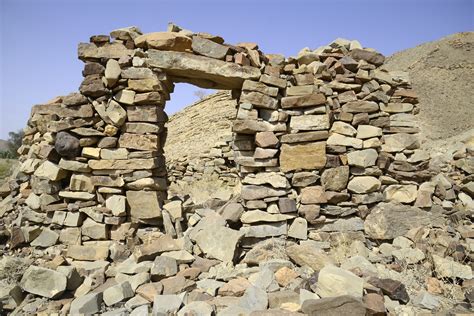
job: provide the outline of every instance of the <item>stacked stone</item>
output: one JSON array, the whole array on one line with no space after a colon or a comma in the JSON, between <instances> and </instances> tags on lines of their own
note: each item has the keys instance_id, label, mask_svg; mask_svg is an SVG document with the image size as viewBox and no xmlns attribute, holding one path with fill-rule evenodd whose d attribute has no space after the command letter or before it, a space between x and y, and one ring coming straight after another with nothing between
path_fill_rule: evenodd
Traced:
<instances>
[{"instance_id":1,"label":"stacked stone","mask_svg":"<svg viewBox=\"0 0 474 316\"><path fill-rule=\"evenodd\" d=\"M254 224L248 227L247 237L272 237L284 235L298 239L307 239L308 232L357 231L363 230L363 220L373 205L384 200L409 204L414 203L418 195L418 184L430 178L431 174L426 171L428 158L426 153L416 150L420 145L416 135L418 129L414 120L417 98L411 87L407 73L383 71L384 56L370 49L363 49L358 42L339 39L328 45L312 51L304 49L295 58L284 59L280 56L269 56L269 62L259 80L246 80L243 85L237 116L233 129L235 133L234 150L243 180L242 197L248 211L242 218L243 225ZM418 202L416 206L429 207L429 203Z\"/></svg>"},{"instance_id":2,"label":"stacked stone","mask_svg":"<svg viewBox=\"0 0 474 316\"><path fill-rule=\"evenodd\" d=\"M217 142L207 153L205 153L201 156L190 159L186 157L179 158L174 161L167 161L168 178L171 186L174 184L188 183L190 184L203 178L214 179L227 187L234 187L239 183L239 179L232 149L232 139Z\"/></svg>"},{"instance_id":3,"label":"stacked stone","mask_svg":"<svg viewBox=\"0 0 474 316\"><path fill-rule=\"evenodd\" d=\"M19 170L24 176L24 184L18 188L26 206L21 226L26 222L48 224L51 229L42 229L22 227L23 235L17 235L15 244L32 240L31 234L40 236L31 244L48 248L59 240L66 244L80 244L88 240L124 239L116 236L115 231L128 231L133 223L158 224L161 220L161 204L166 198L167 181L163 147L166 137L164 103L174 87L163 72L146 68L140 54L134 54L134 39L141 33L135 28L111 32L112 43L109 36L93 36L90 43L79 45L79 58L85 62L83 73L84 80L79 88L80 92L57 98L47 104L34 106L25 136L24 144L20 150L23 160ZM47 234L47 240L43 242L42 234ZM62 229L63 235L57 230Z\"/></svg>"},{"instance_id":4,"label":"stacked stone","mask_svg":"<svg viewBox=\"0 0 474 316\"><path fill-rule=\"evenodd\" d=\"M68 245L78 245L97 240L126 240L126 236L133 236L139 224L163 227L167 222L162 215L162 207L167 197L167 174L163 150L166 137L166 122L168 118L163 109L175 84L184 79L204 87L210 86L227 89L240 89L244 78L259 78L259 68L265 57L254 44L226 45L221 37L203 33L195 34L170 24L169 31L142 35L138 28L132 27L116 30L107 35L92 36L89 43L80 43L78 49L79 59L85 63L80 92L57 98L45 104L34 106L25 133L24 144L19 151L22 162L15 180L11 182L2 205L2 214L12 211L21 218L21 222L12 225L11 248L26 243L41 247L50 247L58 242ZM235 172L231 165L232 156L228 143L213 148L202 169L202 174L217 172L218 176L227 183L235 185ZM200 163L189 163L190 171L181 177L197 176L201 169ZM181 222L189 216L172 222L174 231L182 231ZM203 75L194 79L196 72Z\"/></svg>"}]
</instances>

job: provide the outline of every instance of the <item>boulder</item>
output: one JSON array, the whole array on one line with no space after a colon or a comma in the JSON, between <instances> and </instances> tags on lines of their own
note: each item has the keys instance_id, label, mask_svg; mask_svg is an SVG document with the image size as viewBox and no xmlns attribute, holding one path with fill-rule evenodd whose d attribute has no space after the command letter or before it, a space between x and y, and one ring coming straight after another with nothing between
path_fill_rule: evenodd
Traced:
<instances>
[{"instance_id":1,"label":"boulder","mask_svg":"<svg viewBox=\"0 0 474 316\"><path fill-rule=\"evenodd\" d=\"M300 132L293 134L286 134L281 136L281 142L284 143L292 143L309 142L323 140L327 139L329 135L328 136L328 131L324 130L320 130L322 131L304 132Z\"/></svg>"},{"instance_id":2,"label":"boulder","mask_svg":"<svg viewBox=\"0 0 474 316\"><path fill-rule=\"evenodd\" d=\"M162 256L160 256L155 258L153 265L151 269L151 273L152 279L155 279L160 280L160 279L176 275L178 271L177 263L175 259L170 257Z\"/></svg>"},{"instance_id":3,"label":"boulder","mask_svg":"<svg viewBox=\"0 0 474 316\"><path fill-rule=\"evenodd\" d=\"M79 88L79 91L84 95L88 97L95 98L97 98L106 95L108 91L106 87L105 88L100 75L94 74L96 75L90 75L86 77L85 78L82 82Z\"/></svg>"},{"instance_id":4,"label":"boulder","mask_svg":"<svg viewBox=\"0 0 474 316\"><path fill-rule=\"evenodd\" d=\"M334 297L348 295L361 299L363 294L364 280L351 272L332 265L328 265L319 271L317 286L315 292L321 297Z\"/></svg>"},{"instance_id":5,"label":"boulder","mask_svg":"<svg viewBox=\"0 0 474 316\"><path fill-rule=\"evenodd\" d=\"M307 221L303 218L298 217L294 219L294 220L289 227L288 232L288 236L296 239L305 240L307 239Z\"/></svg>"},{"instance_id":6,"label":"boulder","mask_svg":"<svg viewBox=\"0 0 474 316\"><path fill-rule=\"evenodd\" d=\"M376 102L370 101L365 101L359 100L357 101L352 101L348 102L342 106L342 110L345 112L352 113L370 113L379 111L379 106Z\"/></svg>"},{"instance_id":7,"label":"boulder","mask_svg":"<svg viewBox=\"0 0 474 316\"><path fill-rule=\"evenodd\" d=\"M190 315L201 316L212 316L214 311L213 307L208 303L203 301L195 301L187 304L180 310L179 311L177 315L180 316L186 316Z\"/></svg>"},{"instance_id":8,"label":"boulder","mask_svg":"<svg viewBox=\"0 0 474 316\"><path fill-rule=\"evenodd\" d=\"M38 237L35 238L30 244L31 246L38 247L46 248L55 245L59 238L59 234L49 229L45 228L41 232Z\"/></svg>"},{"instance_id":9,"label":"boulder","mask_svg":"<svg viewBox=\"0 0 474 316\"><path fill-rule=\"evenodd\" d=\"M379 66L383 64L385 60L385 57L381 54L377 52L372 50L359 48L354 48L356 49L351 50L349 54L350 57L357 61L364 60L376 66Z\"/></svg>"},{"instance_id":10,"label":"boulder","mask_svg":"<svg viewBox=\"0 0 474 316\"><path fill-rule=\"evenodd\" d=\"M241 193L241 197L245 200L256 200L263 199L269 197L273 197L286 195L286 190L278 189L274 189L269 187L258 185L243 185L242 188Z\"/></svg>"},{"instance_id":11,"label":"boulder","mask_svg":"<svg viewBox=\"0 0 474 316\"><path fill-rule=\"evenodd\" d=\"M278 88L276 87L270 87L265 84L261 82L257 82L252 80L245 80L242 87L242 90L247 91L256 91L270 96L275 97L278 95Z\"/></svg>"},{"instance_id":12,"label":"boulder","mask_svg":"<svg viewBox=\"0 0 474 316\"><path fill-rule=\"evenodd\" d=\"M420 143L417 135L402 133L399 133L391 135L386 135L383 137L384 143L382 146L382 150L388 152L400 152L406 149L416 149L420 147Z\"/></svg>"},{"instance_id":13,"label":"boulder","mask_svg":"<svg viewBox=\"0 0 474 316\"><path fill-rule=\"evenodd\" d=\"M155 168L159 166L160 160L154 158L142 159L136 158L138 159L116 160L89 160L88 165L91 169L95 170L99 170L103 169L108 170L142 170L151 169Z\"/></svg>"},{"instance_id":14,"label":"boulder","mask_svg":"<svg viewBox=\"0 0 474 316\"><path fill-rule=\"evenodd\" d=\"M351 296L345 295L343 296L333 297L318 299L313 299L305 300L301 308L302 311L307 315L315 316L319 315L330 316L339 316L343 315L360 316L366 316L366 308L362 302L358 299Z\"/></svg>"},{"instance_id":15,"label":"boulder","mask_svg":"<svg viewBox=\"0 0 474 316\"><path fill-rule=\"evenodd\" d=\"M240 219L241 222L245 224L250 224L260 222L278 222L285 221L289 219L291 219L295 216L280 214L272 214L264 211L258 210L250 210L243 213Z\"/></svg>"},{"instance_id":16,"label":"boulder","mask_svg":"<svg viewBox=\"0 0 474 316\"><path fill-rule=\"evenodd\" d=\"M416 185L389 185L384 191L385 200L388 201L402 203L413 203L416 199L418 194L418 190Z\"/></svg>"},{"instance_id":17,"label":"boulder","mask_svg":"<svg viewBox=\"0 0 474 316\"><path fill-rule=\"evenodd\" d=\"M79 139L66 132L60 132L56 134L55 143L55 149L57 153L63 157L72 158L80 155L81 149L79 142Z\"/></svg>"},{"instance_id":18,"label":"boulder","mask_svg":"<svg viewBox=\"0 0 474 316\"><path fill-rule=\"evenodd\" d=\"M61 273L48 269L34 266L30 266L25 272L20 282L21 288L26 292L41 296L52 299L57 298L66 290L67 282L66 276Z\"/></svg>"},{"instance_id":19,"label":"boulder","mask_svg":"<svg viewBox=\"0 0 474 316\"><path fill-rule=\"evenodd\" d=\"M97 293L92 293L76 298L71 302L71 306L69 312L71 315L82 314L86 315L98 313L101 309L102 299L103 295L102 291Z\"/></svg>"},{"instance_id":20,"label":"boulder","mask_svg":"<svg viewBox=\"0 0 474 316\"><path fill-rule=\"evenodd\" d=\"M335 121L332 125L330 132L335 133L336 133L347 136L352 137L355 135L356 135L357 131L353 126L347 123L340 121Z\"/></svg>"},{"instance_id":21,"label":"boulder","mask_svg":"<svg viewBox=\"0 0 474 316\"><path fill-rule=\"evenodd\" d=\"M119 78L121 73L121 69L119 64L118 61L117 61L113 59L109 59L107 62L104 75L106 82L106 83L108 87L112 87L117 82Z\"/></svg>"},{"instance_id":22,"label":"boulder","mask_svg":"<svg viewBox=\"0 0 474 316\"><path fill-rule=\"evenodd\" d=\"M79 59L84 60L95 60L103 58L107 60L110 59L119 59L123 57L125 58L130 56L133 54L133 50L127 48L126 46L119 42L114 42L112 43L106 43L103 45L98 47L93 43L80 43L78 49L78 53Z\"/></svg>"},{"instance_id":23,"label":"boulder","mask_svg":"<svg viewBox=\"0 0 474 316\"><path fill-rule=\"evenodd\" d=\"M456 262L450 258L444 258L434 254L432 256L434 264L435 269L437 273L438 277L455 278L467 279L471 279L473 275L471 267L468 265L464 265L460 263Z\"/></svg>"},{"instance_id":24,"label":"boulder","mask_svg":"<svg viewBox=\"0 0 474 316\"><path fill-rule=\"evenodd\" d=\"M389 113L396 113L411 112L413 109L414 105L409 103L389 103L387 104L382 104L380 108L382 112L383 111Z\"/></svg>"},{"instance_id":25,"label":"boulder","mask_svg":"<svg viewBox=\"0 0 474 316\"><path fill-rule=\"evenodd\" d=\"M183 303L184 297L183 293L180 295L156 295L153 302L153 309L152 316L166 315L170 315L176 313L177 313Z\"/></svg>"},{"instance_id":26,"label":"boulder","mask_svg":"<svg viewBox=\"0 0 474 316\"><path fill-rule=\"evenodd\" d=\"M221 211L220 210L220 215L225 219L228 221L233 222L238 222L240 218L240 217L244 211L244 208L241 203L230 203L226 205L225 205Z\"/></svg>"},{"instance_id":27,"label":"boulder","mask_svg":"<svg viewBox=\"0 0 474 316\"><path fill-rule=\"evenodd\" d=\"M389 203L379 203L365 219L364 226L365 233L371 238L378 239L393 239L399 236L405 235L410 229L422 226L430 225L431 221L430 213L415 207L404 205Z\"/></svg>"},{"instance_id":28,"label":"boulder","mask_svg":"<svg viewBox=\"0 0 474 316\"><path fill-rule=\"evenodd\" d=\"M304 204L317 204L326 203L327 199L325 193L324 187L320 186L310 186L308 187L302 188L301 193L301 203Z\"/></svg>"},{"instance_id":29,"label":"boulder","mask_svg":"<svg viewBox=\"0 0 474 316\"><path fill-rule=\"evenodd\" d=\"M404 284L399 281L391 279L383 279L372 277L367 281L372 285L382 290L383 294L388 296L390 299L399 301L405 304L409 302L410 298L407 292Z\"/></svg>"},{"instance_id":30,"label":"boulder","mask_svg":"<svg viewBox=\"0 0 474 316\"><path fill-rule=\"evenodd\" d=\"M130 149L145 150L157 150L160 146L159 139L157 135L144 135L128 133L123 133L119 139L119 147Z\"/></svg>"},{"instance_id":31,"label":"boulder","mask_svg":"<svg viewBox=\"0 0 474 316\"><path fill-rule=\"evenodd\" d=\"M243 233L226 227L219 226L217 227L209 227L201 230L195 235L194 239L200 248L208 257L218 259L225 262L231 262L234 257L236 248L238 243L243 236ZM215 241L219 239L219 243Z\"/></svg>"},{"instance_id":32,"label":"boulder","mask_svg":"<svg viewBox=\"0 0 474 316\"><path fill-rule=\"evenodd\" d=\"M283 109L290 108L299 108L313 106L324 105L326 101L326 96L322 93L313 93L307 95L291 96L283 97L281 100L281 105Z\"/></svg>"},{"instance_id":33,"label":"boulder","mask_svg":"<svg viewBox=\"0 0 474 316\"><path fill-rule=\"evenodd\" d=\"M257 108L261 108L265 109L276 110L278 107L278 100L265 94L259 92L251 91L244 91L241 96L239 101L243 103L247 103L251 104Z\"/></svg>"},{"instance_id":34,"label":"boulder","mask_svg":"<svg viewBox=\"0 0 474 316\"><path fill-rule=\"evenodd\" d=\"M357 126L357 135L356 137L360 139L368 139L382 136L382 129L379 127L368 125L362 125L362 124Z\"/></svg>"},{"instance_id":35,"label":"boulder","mask_svg":"<svg viewBox=\"0 0 474 316\"><path fill-rule=\"evenodd\" d=\"M266 291L256 286L251 286L246 289L244 294L239 301L238 305L250 311L254 311L263 310L267 309L268 305L268 296Z\"/></svg>"},{"instance_id":36,"label":"boulder","mask_svg":"<svg viewBox=\"0 0 474 316\"><path fill-rule=\"evenodd\" d=\"M255 142L257 146L264 148L271 147L275 147L279 142L278 138L277 138L273 132L257 132L255 136Z\"/></svg>"},{"instance_id":37,"label":"boulder","mask_svg":"<svg viewBox=\"0 0 474 316\"><path fill-rule=\"evenodd\" d=\"M327 145L338 146L343 146L352 147L357 149L361 149L363 146L363 141L360 139L355 138L342 135L337 133L332 133L327 140Z\"/></svg>"},{"instance_id":38,"label":"boulder","mask_svg":"<svg viewBox=\"0 0 474 316\"><path fill-rule=\"evenodd\" d=\"M106 305L109 306L113 305L126 299L129 298L133 297L134 293L130 284L128 281L126 281L119 284L110 287L106 289L103 293L103 300Z\"/></svg>"},{"instance_id":39,"label":"boulder","mask_svg":"<svg viewBox=\"0 0 474 316\"><path fill-rule=\"evenodd\" d=\"M247 175L242 181L242 183L247 184L259 185L266 184L270 184L274 188L279 189L284 189L289 187L288 180L283 175L273 172L264 173L266 172L259 172L261 173Z\"/></svg>"},{"instance_id":40,"label":"boulder","mask_svg":"<svg viewBox=\"0 0 474 316\"><path fill-rule=\"evenodd\" d=\"M34 173L35 176L48 179L52 181L58 181L63 179L67 177L68 173L60 167L52 162L48 161L44 161L36 170Z\"/></svg>"}]
</instances>

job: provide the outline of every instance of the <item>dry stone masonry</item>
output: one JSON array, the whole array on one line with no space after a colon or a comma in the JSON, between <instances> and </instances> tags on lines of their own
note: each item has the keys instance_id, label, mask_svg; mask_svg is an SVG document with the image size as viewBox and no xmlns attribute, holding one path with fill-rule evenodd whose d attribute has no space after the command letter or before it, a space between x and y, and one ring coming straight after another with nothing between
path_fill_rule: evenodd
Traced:
<instances>
[{"instance_id":1,"label":"dry stone masonry","mask_svg":"<svg viewBox=\"0 0 474 316\"><path fill-rule=\"evenodd\" d=\"M457 151L450 163L435 161L420 146L415 116L418 100L407 73L382 70L385 56L354 41L339 39L315 50L303 49L295 58L263 53L255 43L228 44L219 36L188 31L171 23L167 32L143 34L137 27L118 29L107 35L92 36L89 43L79 43L78 56L84 62L83 79L78 92L33 107L25 132L19 168L0 190L1 237L10 255L18 254L22 259L6 256L0 260L0 272L24 268L16 283L7 283L0 291L2 309L18 313L133 315L301 315L366 315L405 314L449 308L468 310L474 298L472 277L473 229L473 141ZM232 125L233 136L218 143L205 155L166 162L164 147L167 136L165 105L178 81L206 88L229 90L237 101L237 113ZM240 195L214 195L202 204L179 191L168 192L169 186L196 182L207 176L240 191ZM428 269L420 283L405 285L419 275L414 267ZM458 291L447 292L444 281Z\"/></svg>"}]
</instances>

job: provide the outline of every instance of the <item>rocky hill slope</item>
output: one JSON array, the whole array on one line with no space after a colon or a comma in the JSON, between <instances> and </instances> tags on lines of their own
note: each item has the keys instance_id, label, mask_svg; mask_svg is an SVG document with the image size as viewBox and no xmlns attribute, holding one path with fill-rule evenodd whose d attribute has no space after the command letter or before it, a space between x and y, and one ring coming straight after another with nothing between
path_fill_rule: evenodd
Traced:
<instances>
[{"instance_id":1,"label":"rocky hill slope","mask_svg":"<svg viewBox=\"0 0 474 316\"><path fill-rule=\"evenodd\" d=\"M410 49L399 52L387 58L384 67L391 71L396 70L409 71L412 81L413 87L418 93L420 104L420 112L418 117L422 131L422 135L426 142L426 147L436 147L440 144L449 144L452 137L462 138L469 134L473 135L474 121L474 108L473 104L474 96L474 80L472 80L474 72L474 32L466 32L451 35L436 41L425 43Z\"/></svg>"}]
</instances>

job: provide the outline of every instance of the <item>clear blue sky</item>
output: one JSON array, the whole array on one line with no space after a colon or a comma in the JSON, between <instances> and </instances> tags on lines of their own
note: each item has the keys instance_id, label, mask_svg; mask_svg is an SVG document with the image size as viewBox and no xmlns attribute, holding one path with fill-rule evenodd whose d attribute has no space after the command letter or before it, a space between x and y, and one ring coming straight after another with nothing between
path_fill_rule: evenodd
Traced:
<instances>
[{"instance_id":1,"label":"clear blue sky","mask_svg":"<svg viewBox=\"0 0 474 316\"><path fill-rule=\"evenodd\" d=\"M6 138L9 131L24 127L32 105L44 102L58 95L63 95L78 89L82 78L81 71L84 64L77 59L76 49L79 42L87 42L90 36L96 34L107 34L113 29L133 25L139 26L143 32L165 31L169 20L190 30L218 34L224 37L228 43L251 41L259 43L261 49L267 53L281 53L287 56L295 55L302 47L315 48L328 43L338 37L359 40L363 46L375 48L386 55L457 32L474 30L474 0L345 0L318 1L288 0L284 1L272 0L208 1L204 0L174 1L70 0L0 0L1 37L0 48L0 138ZM179 84L166 110L172 113L189 104L197 98L192 94L198 88Z\"/></svg>"}]
</instances>

